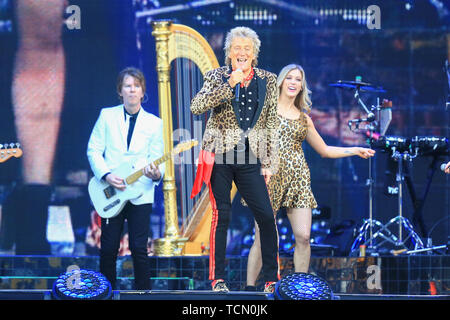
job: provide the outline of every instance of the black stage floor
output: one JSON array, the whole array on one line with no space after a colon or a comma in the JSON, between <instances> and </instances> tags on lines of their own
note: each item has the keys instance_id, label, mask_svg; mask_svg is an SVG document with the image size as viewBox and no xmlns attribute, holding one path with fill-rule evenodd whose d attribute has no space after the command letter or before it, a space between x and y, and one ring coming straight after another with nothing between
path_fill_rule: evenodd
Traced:
<instances>
[{"instance_id":1,"label":"black stage floor","mask_svg":"<svg viewBox=\"0 0 450 320\"><path fill-rule=\"evenodd\" d=\"M156 290L146 291L124 290L114 290L109 300L165 300L188 301L265 301L276 300L272 294L260 292L230 291L229 293L218 293L207 290ZM335 294L334 300L429 300L450 300L450 295L405 295L383 294ZM58 300L53 297L51 290L22 290L8 289L6 290L0 290L0 300Z\"/></svg>"}]
</instances>

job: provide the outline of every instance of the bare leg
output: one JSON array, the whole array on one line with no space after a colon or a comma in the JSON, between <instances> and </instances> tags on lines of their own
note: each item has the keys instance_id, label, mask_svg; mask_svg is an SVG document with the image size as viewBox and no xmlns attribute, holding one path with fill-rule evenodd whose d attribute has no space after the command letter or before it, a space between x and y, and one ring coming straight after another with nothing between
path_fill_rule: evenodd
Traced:
<instances>
[{"instance_id":1,"label":"bare leg","mask_svg":"<svg viewBox=\"0 0 450 320\"><path fill-rule=\"evenodd\" d=\"M23 176L25 184L50 184L53 163L60 122L60 116L63 103L65 76L65 65L64 54L61 36L63 25L63 12L66 2L59 0L36 1L32 0L18 0L16 4L19 38L18 49L15 62L12 89L13 104L18 138L24 151L23 159L24 163Z\"/></svg>"},{"instance_id":2,"label":"bare leg","mask_svg":"<svg viewBox=\"0 0 450 320\"><path fill-rule=\"evenodd\" d=\"M312 217L311 208L287 208L287 213L293 232L295 239L294 260L295 272L302 272L307 273L309 269L311 251L310 242L310 234ZM260 241L260 236L257 224L255 222L255 240L249 252L247 270L247 286L254 286L262 267Z\"/></svg>"},{"instance_id":3,"label":"bare leg","mask_svg":"<svg viewBox=\"0 0 450 320\"><path fill-rule=\"evenodd\" d=\"M247 286L255 286L257 278L260 273L262 266L262 258L260 240L260 232L257 224L255 221L255 239L253 244L249 252L248 258L247 269Z\"/></svg>"},{"instance_id":4,"label":"bare leg","mask_svg":"<svg viewBox=\"0 0 450 320\"><path fill-rule=\"evenodd\" d=\"M295 239L294 262L295 272L302 272L307 273L309 269L310 257L311 253L310 240L310 236L312 216L311 209L309 208L289 208L287 211L287 215L291 225Z\"/></svg>"},{"instance_id":5,"label":"bare leg","mask_svg":"<svg viewBox=\"0 0 450 320\"><path fill-rule=\"evenodd\" d=\"M50 254L50 246L46 238L46 228L51 190L50 188L56 147L60 124L60 116L63 104L65 81L65 66L64 51L62 42L63 12L67 2L63 0L48 0L44 1L26 0L17 0L15 4L18 33L18 46L15 59L12 86L12 101L18 140L23 148L23 166L22 171L23 187L16 189L21 203L16 208L15 216L16 222L16 254Z\"/></svg>"}]
</instances>

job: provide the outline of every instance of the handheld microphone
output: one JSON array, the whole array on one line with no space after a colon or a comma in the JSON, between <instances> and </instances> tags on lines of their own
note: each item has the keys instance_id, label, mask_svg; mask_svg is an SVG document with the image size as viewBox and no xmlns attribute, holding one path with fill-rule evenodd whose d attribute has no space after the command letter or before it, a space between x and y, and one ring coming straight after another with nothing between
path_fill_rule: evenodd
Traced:
<instances>
[{"instance_id":1,"label":"handheld microphone","mask_svg":"<svg viewBox=\"0 0 450 320\"><path fill-rule=\"evenodd\" d=\"M238 102L239 102L240 88L240 83L238 83L237 85L236 83L235 90L235 101ZM236 71L243 71L240 69L236 69Z\"/></svg>"},{"instance_id":2,"label":"handheld microphone","mask_svg":"<svg viewBox=\"0 0 450 320\"><path fill-rule=\"evenodd\" d=\"M443 171L444 171L447 164L448 163L442 163L440 167L440 170Z\"/></svg>"}]
</instances>

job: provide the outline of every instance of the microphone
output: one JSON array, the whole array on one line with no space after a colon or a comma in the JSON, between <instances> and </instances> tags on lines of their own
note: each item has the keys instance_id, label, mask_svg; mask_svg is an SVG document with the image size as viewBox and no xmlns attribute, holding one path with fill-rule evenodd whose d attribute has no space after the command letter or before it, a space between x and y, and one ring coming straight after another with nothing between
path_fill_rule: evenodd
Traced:
<instances>
[{"instance_id":1,"label":"microphone","mask_svg":"<svg viewBox=\"0 0 450 320\"><path fill-rule=\"evenodd\" d=\"M238 83L237 85L236 83L235 90L235 101L238 102L239 102L240 88L240 83ZM238 68L238 69L235 70L237 71L242 71L242 70Z\"/></svg>"},{"instance_id":2,"label":"microphone","mask_svg":"<svg viewBox=\"0 0 450 320\"><path fill-rule=\"evenodd\" d=\"M368 114L366 119L361 119L361 122L373 122L375 119L375 114L371 112L369 113Z\"/></svg>"},{"instance_id":3,"label":"microphone","mask_svg":"<svg viewBox=\"0 0 450 320\"><path fill-rule=\"evenodd\" d=\"M348 125L349 129L353 131L352 129L352 125L355 124L356 124L356 129L359 129L359 124L362 122L371 122L375 121L375 114L371 112L367 115L367 118L358 119L350 120L348 121Z\"/></svg>"},{"instance_id":4,"label":"microphone","mask_svg":"<svg viewBox=\"0 0 450 320\"><path fill-rule=\"evenodd\" d=\"M440 167L440 170L443 171L444 171L447 164L448 163L442 163Z\"/></svg>"},{"instance_id":5,"label":"microphone","mask_svg":"<svg viewBox=\"0 0 450 320\"><path fill-rule=\"evenodd\" d=\"M352 123L369 122L373 122L375 119L375 114L371 112L367 115L367 118L358 119L350 120L348 121L349 125Z\"/></svg>"}]
</instances>

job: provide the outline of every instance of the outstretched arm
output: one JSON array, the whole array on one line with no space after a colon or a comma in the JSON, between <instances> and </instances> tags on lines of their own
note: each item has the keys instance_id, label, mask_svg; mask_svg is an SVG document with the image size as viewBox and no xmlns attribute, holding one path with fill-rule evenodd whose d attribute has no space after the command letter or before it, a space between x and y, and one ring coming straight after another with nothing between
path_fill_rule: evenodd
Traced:
<instances>
[{"instance_id":1,"label":"outstretched arm","mask_svg":"<svg viewBox=\"0 0 450 320\"><path fill-rule=\"evenodd\" d=\"M313 149L318 153L324 158L340 158L352 156L356 155L362 158L366 159L373 156L376 152L373 150L368 148L358 147L342 147L328 146L317 131L310 117L306 114L307 121L308 131L306 139Z\"/></svg>"}]
</instances>

